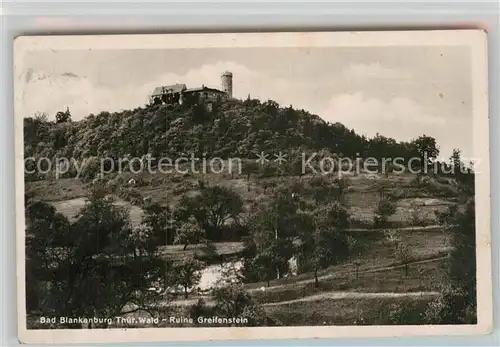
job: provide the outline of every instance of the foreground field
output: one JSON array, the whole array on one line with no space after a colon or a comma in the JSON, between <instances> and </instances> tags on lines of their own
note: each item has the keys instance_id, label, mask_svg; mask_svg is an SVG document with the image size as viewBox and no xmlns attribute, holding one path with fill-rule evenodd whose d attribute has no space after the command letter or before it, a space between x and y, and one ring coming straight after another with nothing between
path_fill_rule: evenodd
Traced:
<instances>
[{"instance_id":1,"label":"foreground field","mask_svg":"<svg viewBox=\"0 0 500 347\"><path fill-rule=\"evenodd\" d=\"M318 271L318 285L314 273L308 272L257 283L248 283L244 286L256 302L260 303L275 321L284 325L306 325L397 324L399 318L393 315L401 306L413 307L416 316L406 319L410 322L415 321L425 305L439 295L440 288L447 282L445 271L451 246L450 241L451 235L437 224L435 211L443 211L455 201L451 193L452 185L445 182L434 182L433 191L415 184L415 177L410 175L394 175L373 180L361 175L349 177L345 198L352 220L350 233L357 241L356 250L346 262ZM114 203L129 209L132 222L139 225L143 216L141 205L144 197L163 205L175 205L181 196L195 196L199 190L199 176L169 176L143 173L137 176L125 174L110 179L128 191L133 192L134 199L119 195L115 186ZM76 179L63 179L50 182L27 182L27 190L49 202L72 221L85 204L85 195L90 183L85 184ZM281 186L291 179L309 185L314 176L261 178L238 176L206 175L201 178L209 185L222 185L230 188L241 196L244 204L244 214L252 203L270 192L270 188ZM223 276L220 269L232 256L233 261L240 257L243 246L242 242L220 242L214 244L212 251L221 256L220 263L215 262L203 270L199 286L202 291L209 289ZM382 195L389 195L394 198L396 210L389 218L389 226L383 229L374 229L372 225L377 205ZM189 308L201 298L211 303L212 297L193 292L186 298L165 298L165 303L175 312L185 316L189 315ZM181 245L160 247L164 259L183 259L206 253L202 245L189 245L186 249ZM394 252L395 241L404 243L408 248L408 259L404 263ZM128 188L126 182L132 177L138 181L136 186Z\"/></svg>"},{"instance_id":2,"label":"foreground field","mask_svg":"<svg viewBox=\"0 0 500 347\"><path fill-rule=\"evenodd\" d=\"M411 311L413 317L408 317L411 319L405 319L406 324L419 324L419 319L426 306L435 297L427 295L420 295L416 296L360 298L348 298L333 300L329 298L325 298L320 300L299 302L276 306L265 306L267 313L285 326L305 326L314 324L319 325L381 325L400 324L399 317L393 314L399 307L404 307Z\"/></svg>"},{"instance_id":3,"label":"foreground field","mask_svg":"<svg viewBox=\"0 0 500 347\"><path fill-rule=\"evenodd\" d=\"M445 283L444 269L448 257L412 262L407 276L402 265L361 270L357 274L346 271L325 273L321 278L319 287L315 287L313 281L288 278L287 282L269 287L249 289L252 297L260 303L277 324L287 326L302 325L374 325L397 324L418 324L427 304L439 296L440 286ZM215 305L210 297L193 296L188 299L181 299L163 303L169 305L171 313L181 317L189 317L190 308L202 297L208 306ZM172 326L165 322L163 326Z\"/></svg>"},{"instance_id":4,"label":"foreground field","mask_svg":"<svg viewBox=\"0 0 500 347\"><path fill-rule=\"evenodd\" d=\"M410 263L407 275L403 265L395 265L362 270L357 272L341 271L326 273L321 276L318 288L314 283L314 279L294 279L285 284L272 286L263 290L256 288L249 290L260 303L272 303L295 300L321 293L341 292L392 293L431 292L439 290L440 286L445 283L444 268L446 261L446 257L432 259Z\"/></svg>"}]
</instances>

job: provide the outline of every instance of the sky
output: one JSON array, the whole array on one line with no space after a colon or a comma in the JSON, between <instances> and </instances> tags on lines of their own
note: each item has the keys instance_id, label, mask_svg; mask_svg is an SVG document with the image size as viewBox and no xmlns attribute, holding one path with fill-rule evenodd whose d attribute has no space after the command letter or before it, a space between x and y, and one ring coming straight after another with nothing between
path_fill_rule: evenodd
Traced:
<instances>
[{"instance_id":1,"label":"sky","mask_svg":"<svg viewBox=\"0 0 500 347\"><path fill-rule=\"evenodd\" d=\"M204 85L221 89L220 76L225 70L233 72L233 97L245 99L248 95L265 101L271 99L283 105L307 110L330 122L340 122L359 133L371 137L378 133L402 141L407 141L424 134L435 137L441 149L441 157L447 158L454 148L460 148L465 159L472 156L472 94L470 52L468 48L459 46L439 47L407 47L388 46L384 47L254 48L153 49L143 50L48 50L30 51L25 55L24 71L18 76L23 98L23 117L33 116L36 112L44 112L52 119L58 111L69 107L74 121L102 111L117 111L144 106L154 87L184 82L188 88Z\"/></svg>"}]
</instances>

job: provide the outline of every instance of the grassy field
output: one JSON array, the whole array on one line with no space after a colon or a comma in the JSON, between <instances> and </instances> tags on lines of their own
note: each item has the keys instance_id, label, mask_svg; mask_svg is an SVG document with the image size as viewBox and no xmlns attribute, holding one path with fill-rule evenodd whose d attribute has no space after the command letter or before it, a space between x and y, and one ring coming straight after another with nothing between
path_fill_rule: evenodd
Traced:
<instances>
[{"instance_id":1,"label":"grassy field","mask_svg":"<svg viewBox=\"0 0 500 347\"><path fill-rule=\"evenodd\" d=\"M300 302L288 305L272 306L266 306L265 308L268 314L283 325L292 326L323 325L383 325L398 324L398 317L393 314L396 307L405 307L413 312L410 317L404 321L409 322L414 321L417 325L420 314L424 311L426 305L434 298L422 296L418 298L403 298L347 299L331 300L327 299L307 302Z\"/></svg>"},{"instance_id":2,"label":"grassy field","mask_svg":"<svg viewBox=\"0 0 500 347\"><path fill-rule=\"evenodd\" d=\"M433 192L429 192L423 187L415 187L415 176L408 174L395 174L388 177L382 176L375 180L368 178L362 175L348 177L349 186L345 193L345 199L350 211L353 222L353 227L367 227L372 224L381 191L385 194L395 196L396 213L389 217L389 222L395 227L401 227L415 225L430 225L436 223L435 211L444 211L452 201L452 196L442 196L450 193L451 185L432 181ZM199 180L204 181L206 185L220 185L230 188L241 196L244 203L244 216L251 204L270 193L270 188L282 186L291 182L300 182L307 186L314 177L306 175L302 177L281 177L263 178L251 177L248 182L245 175L213 174L167 174L142 172L138 174L126 173L110 175L107 186L118 196L117 190L121 188L125 191L131 192L140 197L139 201L146 197L162 205L175 205L183 195L193 196L199 193ZM26 182L26 190L48 202L57 202L56 207L69 217L75 216L82 205L82 200L74 200L85 197L89 184L82 183L79 179L60 179L51 181ZM132 209L131 217L134 223L140 223L141 213L125 203L126 197L120 197L121 203ZM128 187L127 182L131 177L137 182L135 187Z\"/></svg>"},{"instance_id":3,"label":"grassy field","mask_svg":"<svg viewBox=\"0 0 500 347\"><path fill-rule=\"evenodd\" d=\"M192 258L196 256L209 256L214 252L218 255L230 255L237 254L243 251L243 242L220 242L213 244L213 249L209 249L204 245L190 245L184 250L184 245L172 245L164 246L160 247L160 251L162 256L166 259L179 260L191 257Z\"/></svg>"},{"instance_id":4,"label":"grassy field","mask_svg":"<svg viewBox=\"0 0 500 347\"><path fill-rule=\"evenodd\" d=\"M77 216L79 212L84 206L87 198L83 197L66 200L53 201L51 203L57 210L59 212L66 216L72 222ZM142 221L143 213L142 209L128 202L114 196L114 204L128 209L130 213L130 218L133 223L138 224Z\"/></svg>"},{"instance_id":5,"label":"grassy field","mask_svg":"<svg viewBox=\"0 0 500 347\"><path fill-rule=\"evenodd\" d=\"M391 316L400 307L412 308L416 312L414 317L406 318L408 322L417 321L426 304L434 298L428 295L405 297L397 296L405 293L436 292L446 280L446 257L451 248L449 232L436 228L422 229L421 226L436 225L435 211L443 211L453 202L452 185L445 182L433 182L432 190L415 183L415 175L396 175L382 176L375 180L360 175L348 177L349 186L344 193L353 220L351 233L358 242L356 251L347 262L319 271L319 287L314 286L314 273L308 273L272 280L267 288L267 282L245 284L255 300L264 305L267 312L275 319L285 325L300 325L323 324L327 325L374 324L396 324L399 318ZM182 195L194 196L199 193L200 179L207 185L222 185L230 188L241 195L246 212L252 203L269 194L271 188L285 185L287 181L296 181L308 185L313 176L294 177L252 178L247 182L246 176L207 174L203 175L157 174L142 173L138 175L128 174L116 175L109 180L116 191L121 187L140 196L134 203L116 195L115 204L129 208L131 219L134 223L141 223L142 209L134 204L146 197L162 205L176 204ZM77 179L61 179L49 182L27 182L26 190L51 203L68 218L73 219L84 205L88 185ZM414 230L388 231L370 229L375 215L374 211L382 195L395 197L396 213L389 218L391 228L418 227ZM202 246L188 246L186 250L180 245L161 248L162 256L173 260L206 253ZM404 267L394 253L394 244L390 241L399 240L408 247L411 258L407 275ZM242 251L242 242L214 243L215 253L226 255L235 254ZM331 298L332 293L367 293L368 297L344 298ZM187 316L188 307L176 307L177 314ZM137 183L135 187L127 187L126 182L133 177ZM379 293L383 297L370 297L371 293Z\"/></svg>"},{"instance_id":6,"label":"grassy field","mask_svg":"<svg viewBox=\"0 0 500 347\"><path fill-rule=\"evenodd\" d=\"M408 276L405 272L404 266L397 266L384 270L369 272L369 270L361 271L357 275L352 272L345 271L333 272L320 279L318 288L316 288L313 280L299 280L285 284L280 287L272 287L264 291L254 290L251 292L253 297L259 302L263 304L294 300L322 293L337 292L393 293L424 292L438 291L441 285L445 283L444 267L446 263L446 259L438 259L438 260L421 263L410 264L408 268Z\"/></svg>"},{"instance_id":7,"label":"grassy field","mask_svg":"<svg viewBox=\"0 0 500 347\"><path fill-rule=\"evenodd\" d=\"M89 186L77 179L59 179L52 181L40 181L26 182L25 187L26 193L30 193L37 197L49 202L62 201L85 197Z\"/></svg>"},{"instance_id":8,"label":"grassy field","mask_svg":"<svg viewBox=\"0 0 500 347\"><path fill-rule=\"evenodd\" d=\"M324 276L334 273L345 273L354 274L357 268L359 272L366 271L393 266L402 264L395 256L392 244L388 242L383 232L375 231L369 232L359 232L356 238L362 241L358 253L351 256L351 259L340 265L335 265L323 270L319 271L319 276ZM395 236L402 239L408 246L414 262L431 259L441 258L447 254L450 249L450 233L443 231L430 231L408 232L398 232ZM305 280L310 280L314 278L313 273L304 273L296 276L271 280L270 286L278 286ZM247 284L248 289L266 287L268 282L260 282L258 283Z\"/></svg>"}]
</instances>

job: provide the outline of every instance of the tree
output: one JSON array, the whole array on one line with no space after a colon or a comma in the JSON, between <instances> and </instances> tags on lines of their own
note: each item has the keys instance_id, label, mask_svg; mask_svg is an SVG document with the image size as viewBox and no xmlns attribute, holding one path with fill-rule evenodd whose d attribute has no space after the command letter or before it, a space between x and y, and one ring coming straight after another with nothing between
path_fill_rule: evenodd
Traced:
<instances>
[{"instance_id":1,"label":"tree","mask_svg":"<svg viewBox=\"0 0 500 347\"><path fill-rule=\"evenodd\" d=\"M200 318L204 318L213 317L214 313L213 311L214 311L212 306L208 306L205 300L201 298L196 302L196 304L190 307L189 311L189 315L195 325L201 325Z\"/></svg>"},{"instance_id":2,"label":"tree","mask_svg":"<svg viewBox=\"0 0 500 347\"><path fill-rule=\"evenodd\" d=\"M456 174L461 172L462 170L463 164L461 160L461 151L458 149L453 149L453 152L451 156L450 157L450 162L452 166L453 170L453 174Z\"/></svg>"},{"instance_id":3,"label":"tree","mask_svg":"<svg viewBox=\"0 0 500 347\"><path fill-rule=\"evenodd\" d=\"M61 111L57 112L56 117L56 123L63 123L70 122L71 120L71 114L69 108L66 108L66 111Z\"/></svg>"},{"instance_id":4,"label":"tree","mask_svg":"<svg viewBox=\"0 0 500 347\"><path fill-rule=\"evenodd\" d=\"M455 178L459 184L459 186L463 192L469 195L472 195L474 191L475 177L474 172L473 163L471 163L471 167L466 167L462 161L461 157L461 153L459 149L454 149L450 161L453 169L452 173Z\"/></svg>"},{"instance_id":5,"label":"tree","mask_svg":"<svg viewBox=\"0 0 500 347\"><path fill-rule=\"evenodd\" d=\"M409 248L406 244L402 242L397 242L394 248L394 254L397 260L403 264L404 265L405 273L405 277L409 276L408 275L408 264L412 261L413 257Z\"/></svg>"},{"instance_id":6,"label":"tree","mask_svg":"<svg viewBox=\"0 0 500 347\"><path fill-rule=\"evenodd\" d=\"M374 223L376 228L386 226L388 222L388 218L393 215L396 211L396 207L394 203L388 198L383 198L379 200L379 202L375 211Z\"/></svg>"},{"instance_id":7,"label":"tree","mask_svg":"<svg viewBox=\"0 0 500 347\"><path fill-rule=\"evenodd\" d=\"M426 319L428 323L435 324L477 324L476 262L475 214L475 208L474 197L470 197L463 212L456 208L451 208L440 219L444 227L448 229L453 236L452 241L453 251L451 252L447 270L450 283L441 290L443 294L429 305L426 311Z\"/></svg>"},{"instance_id":8,"label":"tree","mask_svg":"<svg viewBox=\"0 0 500 347\"><path fill-rule=\"evenodd\" d=\"M245 162L242 171L246 174L247 178L247 182L251 181L250 180L251 174L256 173L258 172L259 168L259 166L255 161L251 160Z\"/></svg>"},{"instance_id":9,"label":"tree","mask_svg":"<svg viewBox=\"0 0 500 347\"><path fill-rule=\"evenodd\" d=\"M301 202L293 198L291 193L287 191L278 191L271 200L266 203L255 205L246 223L247 223L250 233L249 237L245 240L246 248L245 275L249 278L267 281L270 285L270 280L288 272L288 261L295 254L294 241L304 230L311 230L310 218L304 213L298 211L298 204Z\"/></svg>"},{"instance_id":10,"label":"tree","mask_svg":"<svg viewBox=\"0 0 500 347\"><path fill-rule=\"evenodd\" d=\"M149 227L152 231L154 239L157 245L170 245L174 243L174 228L176 224L176 219L175 221L174 216L169 207L164 207L155 202L144 207L144 213L142 223Z\"/></svg>"},{"instance_id":11,"label":"tree","mask_svg":"<svg viewBox=\"0 0 500 347\"><path fill-rule=\"evenodd\" d=\"M189 313L195 324L203 326L208 324L203 322L203 318L218 317L232 319L239 318L241 322L228 322L225 326L270 326L277 325L277 322L267 316L263 307L254 301L248 292L239 284L233 284L215 289L213 293L215 304L209 305L204 299L199 299L196 304L190 308Z\"/></svg>"},{"instance_id":12,"label":"tree","mask_svg":"<svg viewBox=\"0 0 500 347\"><path fill-rule=\"evenodd\" d=\"M247 252L244 273L247 280L266 281L269 287L271 280L288 271L288 260L293 256L294 252L293 239L284 235L277 236L274 219L270 216L261 215L262 220L258 223L250 224L251 234L246 245Z\"/></svg>"},{"instance_id":13,"label":"tree","mask_svg":"<svg viewBox=\"0 0 500 347\"><path fill-rule=\"evenodd\" d=\"M266 281L269 288L270 284L270 280L276 277L276 267L273 265L280 265L273 261L272 256L267 252L265 253L254 254L251 256L245 258L244 263L244 267L243 274L245 281L250 282Z\"/></svg>"},{"instance_id":14,"label":"tree","mask_svg":"<svg viewBox=\"0 0 500 347\"><path fill-rule=\"evenodd\" d=\"M248 320L247 326L259 326L266 325L267 319L265 311L263 307L254 302L249 293L240 285L231 285L225 287L219 288L214 291L215 304L214 311L218 317L238 317Z\"/></svg>"},{"instance_id":15,"label":"tree","mask_svg":"<svg viewBox=\"0 0 500 347\"><path fill-rule=\"evenodd\" d=\"M58 252L52 251L65 244L64 237L68 235L68 229L71 227L69 221L52 206L43 202L37 201L30 197L25 195L26 233L26 303L28 313L33 312L49 312L54 311L58 303L57 299L53 297L52 292L48 292L48 284L52 280L53 271L49 265L60 262L60 256Z\"/></svg>"},{"instance_id":16,"label":"tree","mask_svg":"<svg viewBox=\"0 0 500 347\"><path fill-rule=\"evenodd\" d=\"M189 198L183 198L179 211L179 219L184 220L192 216L196 219L201 228L205 231L205 238L212 241L219 240L222 236L223 227L230 221L236 222L243 208L243 203L238 194L225 187L217 186L212 187L206 187L201 190L200 196Z\"/></svg>"},{"instance_id":17,"label":"tree","mask_svg":"<svg viewBox=\"0 0 500 347\"><path fill-rule=\"evenodd\" d=\"M202 231L198 224L197 224L195 219L192 216L188 221L179 223L181 224L176 230L174 244L180 244L184 245L183 250L186 250L189 244L197 244L201 242L202 236Z\"/></svg>"},{"instance_id":18,"label":"tree","mask_svg":"<svg viewBox=\"0 0 500 347\"><path fill-rule=\"evenodd\" d=\"M335 183L330 180L325 176L318 176L310 179L309 184L313 199L316 204L324 204L334 196L336 200L338 197L338 191Z\"/></svg>"},{"instance_id":19,"label":"tree","mask_svg":"<svg viewBox=\"0 0 500 347\"><path fill-rule=\"evenodd\" d=\"M318 271L348 258L350 249L348 237L346 230L349 224L349 216L347 211L340 203L336 202L320 208L315 211L312 216L313 224L312 230L306 230L301 236L301 242L299 247L299 253L302 260L314 270L315 284L316 288L319 284Z\"/></svg>"},{"instance_id":20,"label":"tree","mask_svg":"<svg viewBox=\"0 0 500 347\"><path fill-rule=\"evenodd\" d=\"M413 153L413 156L417 156L420 160L420 165L419 169L424 168L429 164L435 159L436 159L439 154L439 147L436 142L435 138L423 135L416 139L411 142L411 148ZM419 170L419 174L422 174L421 170Z\"/></svg>"},{"instance_id":21,"label":"tree","mask_svg":"<svg viewBox=\"0 0 500 347\"><path fill-rule=\"evenodd\" d=\"M346 190L349 186L349 179L345 177L341 177L336 179L335 179L334 183L336 200L340 202L345 205L347 204L345 200L345 192Z\"/></svg>"},{"instance_id":22,"label":"tree","mask_svg":"<svg viewBox=\"0 0 500 347\"><path fill-rule=\"evenodd\" d=\"M162 309L156 305L160 298L158 292L148 290L153 287L162 287L164 263L159 257L149 228L131 228L127 211L110 203L105 197L104 192L96 188L89 192L88 200L75 222L70 224L51 208L41 202L29 203L26 208L28 241L26 245L27 259L28 288L39 286L37 309L45 315L75 317L113 317L141 310L153 315L161 314Z\"/></svg>"},{"instance_id":23,"label":"tree","mask_svg":"<svg viewBox=\"0 0 500 347\"><path fill-rule=\"evenodd\" d=\"M48 117L47 113L43 112L36 112L34 115L34 120L39 123L44 123L48 122Z\"/></svg>"},{"instance_id":24,"label":"tree","mask_svg":"<svg viewBox=\"0 0 500 347\"><path fill-rule=\"evenodd\" d=\"M197 260L193 259L186 259L188 260L183 260L180 264L176 264L173 270L174 282L178 284L183 287L184 291L185 298L187 299L189 294L188 289L192 288L198 284L201 277L201 271L203 267L203 263Z\"/></svg>"},{"instance_id":25,"label":"tree","mask_svg":"<svg viewBox=\"0 0 500 347\"><path fill-rule=\"evenodd\" d=\"M242 272L242 268L241 263L230 263L222 264L220 273L221 275L216 284L216 287L223 287L233 285L242 284L244 279Z\"/></svg>"}]
</instances>

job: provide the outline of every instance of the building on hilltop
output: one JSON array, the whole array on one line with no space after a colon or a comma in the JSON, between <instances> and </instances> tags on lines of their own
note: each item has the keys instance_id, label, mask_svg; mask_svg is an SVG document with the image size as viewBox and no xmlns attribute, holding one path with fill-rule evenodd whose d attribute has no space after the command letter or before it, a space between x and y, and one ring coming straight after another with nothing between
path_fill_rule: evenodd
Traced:
<instances>
[{"instance_id":1,"label":"building on hilltop","mask_svg":"<svg viewBox=\"0 0 500 347\"><path fill-rule=\"evenodd\" d=\"M211 108L212 102L226 100L232 98L232 72L226 71L221 76L221 80L222 90L203 86L195 88L187 88L185 84L178 84L156 87L150 97L150 102L158 104L161 103L170 104L197 103L205 103L210 110Z\"/></svg>"},{"instance_id":2,"label":"building on hilltop","mask_svg":"<svg viewBox=\"0 0 500 347\"><path fill-rule=\"evenodd\" d=\"M225 71L221 76L221 78L222 90L227 94L228 98L232 98L232 78L233 76L231 72L227 71Z\"/></svg>"},{"instance_id":3,"label":"building on hilltop","mask_svg":"<svg viewBox=\"0 0 500 347\"><path fill-rule=\"evenodd\" d=\"M172 104L170 103L181 103L182 99L181 97L183 93L186 89L186 84L176 84L172 85L156 87L150 97L151 103L159 102Z\"/></svg>"}]
</instances>

